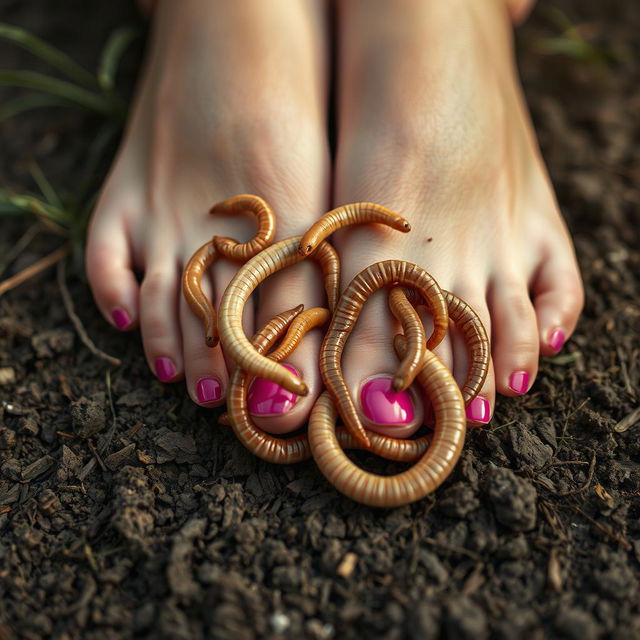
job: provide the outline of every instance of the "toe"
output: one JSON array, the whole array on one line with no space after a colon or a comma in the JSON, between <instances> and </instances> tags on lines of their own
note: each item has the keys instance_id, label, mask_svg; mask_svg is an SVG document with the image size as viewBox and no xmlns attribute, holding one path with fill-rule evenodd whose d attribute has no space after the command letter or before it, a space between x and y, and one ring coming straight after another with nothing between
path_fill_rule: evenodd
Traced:
<instances>
[{"instance_id":1,"label":"toe","mask_svg":"<svg viewBox=\"0 0 640 640\"><path fill-rule=\"evenodd\" d=\"M180 274L176 264L171 261L152 261L146 272L140 288L140 323L145 355L152 372L163 382L173 382L181 379L183 372L182 343L179 321L179 290Z\"/></svg>"},{"instance_id":2,"label":"toe","mask_svg":"<svg viewBox=\"0 0 640 640\"><path fill-rule=\"evenodd\" d=\"M139 286L133 268L130 245L125 232L125 226L121 217L102 214L99 206L88 233L86 251L86 264L87 274L96 304L107 321L120 330L129 330L137 326L139 318L138 306Z\"/></svg>"},{"instance_id":3,"label":"toe","mask_svg":"<svg viewBox=\"0 0 640 640\"><path fill-rule=\"evenodd\" d=\"M282 434L291 432L302 426L306 421L315 401L321 390L321 380L318 366L320 346L324 328L312 330L305 336L297 348L283 363L291 368L292 372L303 378L309 389L309 394L304 397L297 396L272 383L258 379L254 380L248 394L248 405L257 426L272 433ZM259 291L259 310L257 316L257 325L262 326L276 315L299 304L304 304L305 309L327 305L319 285L318 269L312 262L306 261L268 279Z\"/></svg>"},{"instance_id":4,"label":"toe","mask_svg":"<svg viewBox=\"0 0 640 640\"><path fill-rule=\"evenodd\" d=\"M496 386L499 393L509 396L521 395L527 392L533 383L538 369L539 342L537 334L537 324L535 312L525 282L517 277L497 276L490 285L489 299L492 322L492 356L495 368Z\"/></svg>"},{"instance_id":5,"label":"toe","mask_svg":"<svg viewBox=\"0 0 640 640\"><path fill-rule=\"evenodd\" d=\"M574 330L584 303L584 294L582 281L570 246L558 246L549 250L540 265L531 285L538 328L538 338L542 355L548 356L555 355L563 346Z\"/></svg>"},{"instance_id":6,"label":"toe","mask_svg":"<svg viewBox=\"0 0 640 640\"><path fill-rule=\"evenodd\" d=\"M489 369L484 383L477 396L466 408L467 419L470 426L479 426L487 424L491 420L495 406L496 380L492 359L489 363ZM473 287L467 281L466 286L453 288L454 293L468 303L478 316L483 324L488 336L492 334L491 318L484 293L484 288L480 285ZM462 386L467 376L469 364L469 357L467 347L460 334L455 328L452 332L453 370L456 381Z\"/></svg>"}]
</instances>

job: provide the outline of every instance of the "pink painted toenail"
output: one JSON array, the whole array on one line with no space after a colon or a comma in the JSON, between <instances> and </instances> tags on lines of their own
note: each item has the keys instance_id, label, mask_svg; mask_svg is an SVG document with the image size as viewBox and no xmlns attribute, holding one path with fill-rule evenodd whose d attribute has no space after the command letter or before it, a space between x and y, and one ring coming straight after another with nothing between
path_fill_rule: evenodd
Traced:
<instances>
[{"instance_id":1,"label":"pink painted toenail","mask_svg":"<svg viewBox=\"0 0 640 640\"><path fill-rule=\"evenodd\" d=\"M250 412L255 415L265 416L272 415L280 415L286 413L292 409L298 397L297 395L285 389L276 383L262 378L255 378L250 385L247 395L247 405ZM286 364L282 365L295 375L300 376L299 373L293 366Z\"/></svg>"},{"instance_id":2,"label":"pink painted toenail","mask_svg":"<svg viewBox=\"0 0 640 640\"><path fill-rule=\"evenodd\" d=\"M482 396L478 396L466 407L466 415L469 420L485 424L489 422L491 416L490 413L490 406L488 400Z\"/></svg>"},{"instance_id":3,"label":"pink painted toenail","mask_svg":"<svg viewBox=\"0 0 640 640\"><path fill-rule=\"evenodd\" d=\"M130 323L130 318L128 313L124 309L120 308L117 308L112 311L112 318L115 325L119 330L125 329Z\"/></svg>"},{"instance_id":4,"label":"pink painted toenail","mask_svg":"<svg viewBox=\"0 0 640 640\"><path fill-rule=\"evenodd\" d=\"M565 342L565 332L561 329L556 329L549 335L548 343L553 350L557 353L561 350Z\"/></svg>"},{"instance_id":5,"label":"pink painted toenail","mask_svg":"<svg viewBox=\"0 0 640 640\"><path fill-rule=\"evenodd\" d=\"M528 372L524 371L518 371L512 373L509 378L509 388L515 392L519 394L524 394L528 391L529 376Z\"/></svg>"},{"instance_id":6,"label":"pink painted toenail","mask_svg":"<svg viewBox=\"0 0 640 640\"><path fill-rule=\"evenodd\" d=\"M200 403L208 403L220 400L222 396L222 385L218 379L211 377L205 377L198 380L196 388L197 398Z\"/></svg>"},{"instance_id":7,"label":"pink painted toenail","mask_svg":"<svg viewBox=\"0 0 640 640\"><path fill-rule=\"evenodd\" d=\"M367 418L379 424L396 425L403 425L411 423L414 419L415 413L410 393L406 391L397 392L393 390L391 377L384 376L371 379L363 385L361 392L361 403L363 411Z\"/></svg>"},{"instance_id":8,"label":"pink painted toenail","mask_svg":"<svg viewBox=\"0 0 640 640\"><path fill-rule=\"evenodd\" d=\"M171 359L164 357L156 358L155 365L156 374L160 381L166 382L172 379L175 375L175 367Z\"/></svg>"}]
</instances>

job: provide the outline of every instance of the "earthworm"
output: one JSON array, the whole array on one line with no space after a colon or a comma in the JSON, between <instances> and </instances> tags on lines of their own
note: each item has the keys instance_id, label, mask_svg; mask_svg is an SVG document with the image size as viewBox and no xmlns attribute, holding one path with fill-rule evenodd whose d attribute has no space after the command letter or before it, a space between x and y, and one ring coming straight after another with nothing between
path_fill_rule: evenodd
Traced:
<instances>
[{"instance_id":1,"label":"earthworm","mask_svg":"<svg viewBox=\"0 0 640 640\"><path fill-rule=\"evenodd\" d=\"M364 430L349 391L342 375L341 358L346 341L351 333L366 299L376 290L388 284L396 284L416 288L428 302L434 318L434 331L427 343L427 348L432 349L439 344L445 335L448 327L448 317L447 306L443 295L435 280L422 268L414 264L397 260L388 260L371 265L354 277L341 296L324 339L320 356L320 367L322 378L328 390L335 401L346 428L364 447L369 448L370 442ZM237 361L235 354L229 354ZM223 344L226 349L226 343L223 338Z\"/></svg>"},{"instance_id":2,"label":"earthworm","mask_svg":"<svg viewBox=\"0 0 640 640\"><path fill-rule=\"evenodd\" d=\"M299 251L301 255L306 256L310 255L322 241L336 231L347 226L358 224L375 223L383 224L405 233L411 231L411 226L408 220L384 206L366 202L355 203L343 205L332 210L321 217L302 237L300 241Z\"/></svg>"},{"instance_id":3,"label":"earthworm","mask_svg":"<svg viewBox=\"0 0 640 640\"><path fill-rule=\"evenodd\" d=\"M391 476L382 476L364 471L352 462L340 447L335 430L337 411L331 395L325 391L319 398L312 411L309 424L309 441L313 456L321 471L333 486L352 500L371 506L388 508L404 505L421 499L436 489L450 473L459 458L464 442L466 420L462 396L450 372L434 353L427 351L425 355L424 366L416 378L428 395L435 413L435 424L432 442L424 454L413 467L399 474Z\"/></svg>"},{"instance_id":4,"label":"earthworm","mask_svg":"<svg viewBox=\"0 0 640 640\"><path fill-rule=\"evenodd\" d=\"M194 253L188 262L183 273L182 288L184 297L191 308L204 324L206 345L214 348L218 342L218 333L216 319L216 313L211 302L202 289L201 281L204 274L219 255L212 241L205 244Z\"/></svg>"},{"instance_id":5,"label":"earthworm","mask_svg":"<svg viewBox=\"0 0 640 640\"><path fill-rule=\"evenodd\" d=\"M316 307L304 311L294 319L289 326L286 334L278 348L269 354L269 358L277 362L284 360L296 349L303 336L313 328L322 326L328 322L331 315L328 309L321 307Z\"/></svg>"},{"instance_id":6,"label":"earthworm","mask_svg":"<svg viewBox=\"0 0 640 640\"><path fill-rule=\"evenodd\" d=\"M272 243L275 236L275 217L271 208L263 199L254 195L242 194L227 199L214 205L210 210L209 214L239 214L248 212L254 214L258 221L258 229L256 234L249 242L239 243L234 239L226 237L214 236L213 241L216 248L222 256L228 259L244 262Z\"/></svg>"},{"instance_id":7,"label":"earthworm","mask_svg":"<svg viewBox=\"0 0 640 640\"><path fill-rule=\"evenodd\" d=\"M220 424L230 424L241 443L255 455L268 462L279 464L290 464L302 461L312 457L307 433L287 438L278 437L265 432L253 424L247 406L246 397L250 376L237 366L230 381L228 400L229 411L218 419ZM403 462L413 462L421 456L429 445L432 436L424 436L415 440L398 439L368 432L371 442L371 452L388 459ZM266 324L252 339L252 344L258 353L264 354L289 327L284 340L286 342L293 326L307 311L300 313L302 305L278 315ZM337 429L336 437L342 448L353 449L363 447L342 427ZM313 322L306 321L300 325L300 331L295 331L295 343L290 351L293 351L305 333L313 328ZM270 353L268 358L281 359L284 352L275 352ZM319 322L322 314L316 313L317 309L311 309L314 313L308 315Z\"/></svg>"},{"instance_id":8,"label":"earthworm","mask_svg":"<svg viewBox=\"0 0 640 640\"><path fill-rule=\"evenodd\" d=\"M468 303L446 290L442 290L447 304L449 317L461 333L469 355L469 365L467 375L461 389L465 405L469 405L472 400L476 397L482 388L488 374L490 354L490 343L482 321ZM405 290L408 300L414 305L425 304L421 296L414 290Z\"/></svg>"},{"instance_id":9,"label":"earthworm","mask_svg":"<svg viewBox=\"0 0 640 640\"><path fill-rule=\"evenodd\" d=\"M390 309L395 317L401 325L409 347L395 373L393 380L393 387L396 392L406 390L413 382L423 361L426 348L426 336L422 322L416 311L407 298L402 287L393 287L389 293L388 301Z\"/></svg>"},{"instance_id":10,"label":"earthworm","mask_svg":"<svg viewBox=\"0 0 640 640\"><path fill-rule=\"evenodd\" d=\"M308 394L308 388L305 382L284 367L258 353L244 334L241 321L245 304L257 287L272 274L305 259L297 251L301 236L294 236L276 243L265 249L242 266L228 285L222 298L219 310L219 333L226 355L236 362L241 369L253 375L270 380L298 395L304 396ZM318 260L324 277L324 283L329 301L335 299L337 284L339 280L339 264L333 251L325 249L317 252L313 257Z\"/></svg>"}]
</instances>

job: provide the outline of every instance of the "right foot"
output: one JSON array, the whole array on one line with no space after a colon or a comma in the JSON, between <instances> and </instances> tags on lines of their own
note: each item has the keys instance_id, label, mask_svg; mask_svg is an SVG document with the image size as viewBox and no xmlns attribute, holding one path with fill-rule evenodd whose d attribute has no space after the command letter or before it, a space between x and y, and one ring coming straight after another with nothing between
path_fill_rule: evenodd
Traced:
<instances>
[{"instance_id":1,"label":"right foot","mask_svg":"<svg viewBox=\"0 0 640 640\"><path fill-rule=\"evenodd\" d=\"M205 346L202 324L185 302L180 289L182 269L194 251L215 234L244 241L254 234L254 220L211 217L206 213L213 203L243 192L262 196L277 213L277 239L304 232L328 206L328 149L326 137L325 52L323 3L316 0L246 0L242 3L206 0L187 0L181 3L161 2L155 11L153 41L126 134L102 193L88 232L87 272L98 307L110 323L123 331L140 326L146 359L153 373L164 383L185 379L190 397L199 404L210 407L224 403L229 376L222 350ZM261 289L261 305L255 319L249 308L245 328L248 334L279 312L303 302L307 307L324 305L322 291L316 287L316 266L304 263L274 277ZM303 376L312 393L280 417L268 416L288 406L284 398L263 398L255 404L256 424L286 431L304 424L321 384L317 367L320 332L314 331L288 360ZM222 261L215 264L204 284L216 305L238 266ZM140 285L134 272L143 273Z\"/></svg>"}]
</instances>

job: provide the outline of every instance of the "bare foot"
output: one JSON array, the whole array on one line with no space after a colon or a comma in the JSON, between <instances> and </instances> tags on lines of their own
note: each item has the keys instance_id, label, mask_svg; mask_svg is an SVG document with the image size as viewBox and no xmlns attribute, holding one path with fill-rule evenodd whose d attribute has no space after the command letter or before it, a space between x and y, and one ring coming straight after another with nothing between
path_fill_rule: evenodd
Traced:
<instances>
[{"instance_id":1,"label":"bare foot","mask_svg":"<svg viewBox=\"0 0 640 640\"><path fill-rule=\"evenodd\" d=\"M467 409L471 423L489 422L497 391L510 397L528 392L536 377L539 356L557 353L574 329L583 301L583 290L569 234L562 219L533 132L514 67L510 20L504 1L478 3L467 0L449 2L354 0L339 4L339 130L334 204L365 200L385 204L411 220L413 231L405 235L385 229L359 228L343 232L336 243L343 259L344 283L374 261L395 258L417 263L432 273L442 287L467 300L480 315L492 339L492 368L480 396ZM385 392L384 383L365 384L372 375L390 376L395 363L390 340L393 330L384 295L379 292L366 306L344 354L345 378L370 424L409 425L418 414L404 395ZM465 376L466 351L455 337L439 348L439 354L460 381Z\"/></svg>"},{"instance_id":2,"label":"bare foot","mask_svg":"<svg viewBox=\"0 0 640 640\"><path fill-rule=\"evenodd\" d=\"M253 220L212 218L206 213L213 203L239 193L255 193L265 198L277 212L278 238L303 232L327 208L329 163L326 130L324 7L315 0L246 0L242 2L189 0L159 3L155 11L153 39L127 132L92 219L87 246L87 270L96 302L107 320L122 331L140 326L147 362L160 381L173 382L185 378L190 396L200 405L213 406L223 403L229 378L221 349L206 347L201 323L186 304L180 292L181 271L191 254L214 234L245 240L254 234ZM289 360L310 386L312 395L293 404L276 397L253 403L257 414L278 414L279 427L290 430L304 422L320 384L317 366L320 333L315 331ZM257 324L300 302L312 307L323 303L313 264L303 264L272 280L263 288ZM208 289L217 302L238 266L217 262ZM252 312L245 323L248 334L254 329ZM139 285L135 272L144 274Z\"/></svg>"}]
</instances>

